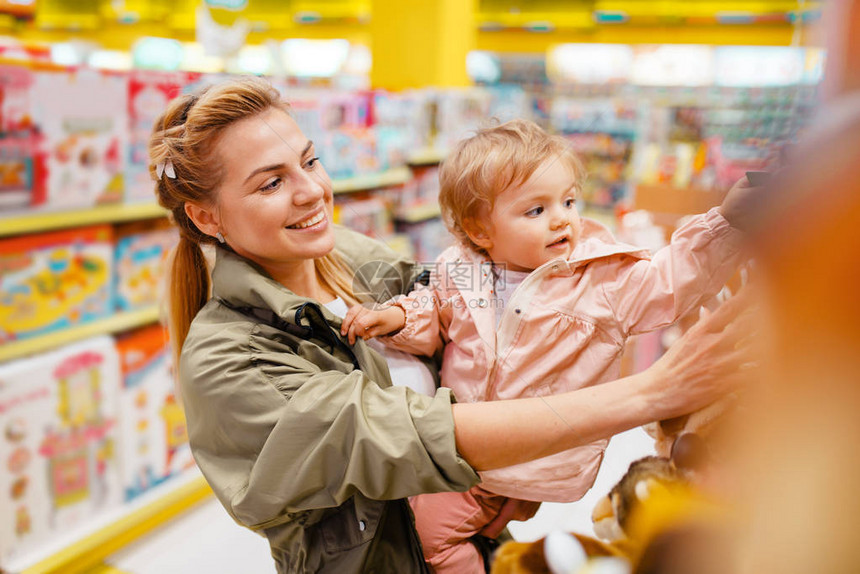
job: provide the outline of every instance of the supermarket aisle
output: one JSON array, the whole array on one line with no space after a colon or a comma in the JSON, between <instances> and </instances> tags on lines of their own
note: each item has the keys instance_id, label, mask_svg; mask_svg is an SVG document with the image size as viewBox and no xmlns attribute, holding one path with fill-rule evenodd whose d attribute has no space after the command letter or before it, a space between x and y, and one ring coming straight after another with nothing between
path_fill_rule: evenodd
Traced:
<instances>
[{"instance_id":1,"label":"supermarket aisle","mask_svg":"<svg viewBox=\"0 0 860 574\"><path fill-rule=\"evenodd\" d=\"M245 574L249 573L262 574L274 573L275 569L266 539L236 524L213 496L173 521L106 560L107 564L125 573L134 574Z\"/></svg>"},{"instance_id":2,"label":"supermarket aisle","mask_svg":"<svg viewBox=\"0 0 860 574\"><path fill-rule=\"evenodd\" d=\"M168 525L109 559L108 564L128 574L244 574L249 572L264 574L275 571L266 540L233 522L213 496L206 501ZM634 429L614 437L607 450L605 460L594 487L580 502L572 504L545 503L536 516L529 521L512 523L510 529L516 540L529 541L542 537L550 531L560 529L593 534L590 515L596 501L610 489L625 471L632 460L653 453L653 441L640 429Z\"/></svg>"}]
</instances>

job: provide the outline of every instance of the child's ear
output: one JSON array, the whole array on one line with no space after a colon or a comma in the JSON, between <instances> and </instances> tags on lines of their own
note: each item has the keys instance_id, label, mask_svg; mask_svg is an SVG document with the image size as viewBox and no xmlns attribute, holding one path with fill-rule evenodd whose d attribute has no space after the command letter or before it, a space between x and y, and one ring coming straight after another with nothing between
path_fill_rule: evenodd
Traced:
<instances>
[{"instance_id":1,"label":"child's ear","mask_svg":"<svg viewBox=\"0 0 860 574\"><path fill-rule=\"evenodd\" d=\"M487 229L483 223L473 218L468 218L463 220L463 228L467 235L473 243L485 250L492 248L493 244L489 236Z\"/></svg>"}]
</instances>

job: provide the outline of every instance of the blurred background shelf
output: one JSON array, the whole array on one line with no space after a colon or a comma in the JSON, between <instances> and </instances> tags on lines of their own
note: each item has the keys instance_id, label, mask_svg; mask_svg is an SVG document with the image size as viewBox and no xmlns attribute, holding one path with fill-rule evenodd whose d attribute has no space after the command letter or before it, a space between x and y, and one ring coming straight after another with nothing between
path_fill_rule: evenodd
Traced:
<instances>
[{"instance_id":1,"label":"blurred background shelf","mask_svg":"<svg viewBox=\"0 0 860 574\"><path fill-rule=\"evenodd\" d=\"M437 204L425 204L411 207L396 215L395 219L398 221L408 223L416 223L439 217L441 216L441 207Z\"/></svg>"},{"instance_id":2,"label":"blurred background shelf","mask_svg":"<svg viewBox=\"0 0 860 574\"><path fill-rule=\"evenodd\" d=\"M90 209L55 212L33 213L25 213L18 215L5 215L0 218L0 237L51 230L69 228L101 223L114 223L156 218L167 216L168 212L155 203L144 203L142 204L119 204L98 206Z\"/></svg>"},{"instance_id":3,"label":"blurred background shelf","mask_svg":"<svg viewBox=\"0 0 860 574\"><path fill-rule=\"evenodd\" d=\"M412 176L410 170L405 167L399 167L380 172L382 173L361 175L349 178L333 180L333 189L335 194L340 194L386 187L405 183L410 180Z\"/></svg>"},{"instance_id":4,"label":"blurred background shelf","mask_svg":"<svg viewBox=\"0 0 860 574\"><path fill-rule=\"evenodd\" d=\"M421 166L438 164L444 159L447 154L447 150L443 150L435 148L422 148L409 155L406 162L411 166Z\"/></svg>"},{"instance_id":5,"label":"blurred background shelf","mask_svg":"<svg viewBox=\"0 0 860 574\"><path fill-rule=\"evenodd\" d=\"M105 559L124 547L210 497L213 492L198 471L194 470L157 488L114 515L105 516L85 529L69 533L70 540L59 541L65 544L41 559L34 557L24 557L20 568L17 564L10 565L10 572L19 572L23 574L73 574L97 571L114 572L118 570L97 570Z\"/></svg>"},{"instance_id":6,"label":"blurred background shelf","mask_svg":"<svg viewBox=\"0 0 860 574\"><path fill-rule=\"evenodd\" d=\"M33 354L42 352L96 335L118 333L157 322L159 318L159 309L156 305L141 310L121 312L106 318L63 329L38 337L7 342L0 345L0 363Z\"/></svg>"}]
</instances>

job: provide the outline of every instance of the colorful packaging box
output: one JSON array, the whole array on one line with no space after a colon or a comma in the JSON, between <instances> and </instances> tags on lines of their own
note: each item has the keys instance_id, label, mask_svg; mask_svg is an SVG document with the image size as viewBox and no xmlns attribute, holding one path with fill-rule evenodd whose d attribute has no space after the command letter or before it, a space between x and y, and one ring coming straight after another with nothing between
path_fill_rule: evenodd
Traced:
<instances>
[{"instance_id":1,"label":"colorful packaging box","mask_svg":"<svg viewBox=\"0 0 860 574\"><path fill-rule=\"evenodd\" d=\"M128 133L128 79L125 75L82 68L74 71L36 71L31 98L34 121L42 128L45 139L44 146L47 155L47 197L44 209L57 210L91 207L98 204L122 201L124 191L124 172Z\"/></svg>"},{"instance_id":2,"label":"colorful packaging box","mask_svg":"<svg viewBox=\"0 0 860 574\"><path fill-rule=\"evenodd\" d=\"M24 210L36 207L46 200L46 159L43 149L44 136L32 118L30 97L34 80L33 71L21 66L0 66L0 214Z\"/></svg>"},{"instance_id":3,"label":"colorful packaging box","mask_svg":"<svg viewBox=\"0 0 860 574\"><path fill-rule=\"evenodd\" d=\"M171 358L165 330L161 326L155 325L116 338L122 367L122 389L119 401L120 466L124 496L129 500L194 466L188 441L185 419L175 388Z\"/></svg>"},{"instance_id":4,"label":"colorful packaging box","mask_svg":"<svg viewBox=\"0 0 860 574\"><path fill-rule=\"evenodd\" d=\"M115 300L117 310L124 311L138 309L157 304L163 299L164 276L167 271L167 261L169 253L178 242L178 231L165 220L161 219L118 226L116 230L115 267Z\"/></svg>"},{"instance_id":5,"label":"colorful packaging box","mask_svg":"<svg viewBox=\"0 0 860 574\"><path fill-rule=\"evenodd\" d=\"M0 239L0 342L36 336L108 316L114 311L112 285L113 263L112 228L106 224L63 231Z\"/></svg>"},{"instance_id":6,"label":"colorful packaging box","mask_svg":"<svg viewBox=\"0 0 860 574\"><path fill-rule=\"evenodd\" d=\"M155 202L154 184L149 171L149 155L148 150L149 140L155 120L164 112L170 100L180 95L184 86L195 80L200 74L185 72L161 72L149 70L143 71L138 70L132 72L129 79L127 100L130 131L127 164L125 175L125 202Z\"/></svg>"},{"instance_id":7,"label":"colorful packaging box","mask_svg":"<svg viewBox=\"0 0 860 574\"><path fill-rule=\"evenodd\" d=\"M111 337L101 336L42 355L0 365L0 461L3 469L0 473L0 570L12 570L10 563L40 550L60 536L65 537L82 530L102 513L121 504L121 495L116 450L116 404L120 381L119 360Z\"/></svg>"}]
</instances>

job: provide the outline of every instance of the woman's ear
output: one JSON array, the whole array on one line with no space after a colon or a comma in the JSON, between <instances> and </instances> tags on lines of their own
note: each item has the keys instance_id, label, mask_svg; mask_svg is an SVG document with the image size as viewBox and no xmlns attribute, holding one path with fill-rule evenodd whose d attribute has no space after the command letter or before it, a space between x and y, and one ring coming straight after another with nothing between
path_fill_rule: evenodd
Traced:
<instances>
[{"instance_id":1,"label":"woman's ear","mask_svg":"<svg viewBox=\"0 0 860 574\"><path fill-rule=\"evenodd\" d=\"M493 244L486 226L481 222L474 218L468 218L463 220L462 226L467 235L474 244L485 250L491 249Z\"/></svg>"},{"instance_id":2,"label":"woman's ear","mask_svg":"<svg viewBox=\"0 0 860 574\"><path fill-rule=\"evenodd\" d=\"M200 231L207 235L214 237L220 230L220 220L216 210L210 207L206 207L188 202L184 204L185 213Z\"/></svg>"}]
</instances>

